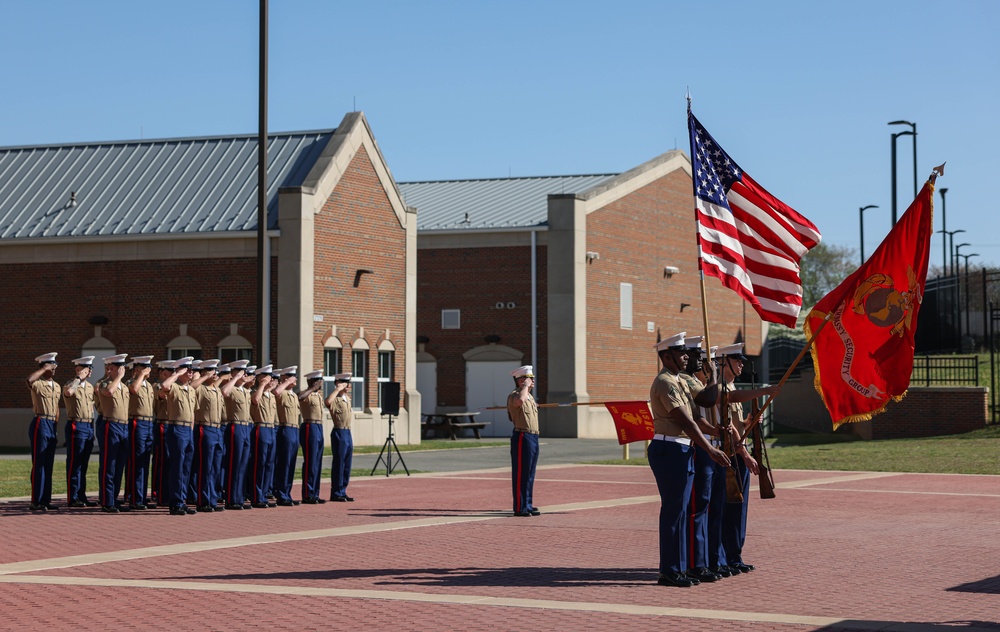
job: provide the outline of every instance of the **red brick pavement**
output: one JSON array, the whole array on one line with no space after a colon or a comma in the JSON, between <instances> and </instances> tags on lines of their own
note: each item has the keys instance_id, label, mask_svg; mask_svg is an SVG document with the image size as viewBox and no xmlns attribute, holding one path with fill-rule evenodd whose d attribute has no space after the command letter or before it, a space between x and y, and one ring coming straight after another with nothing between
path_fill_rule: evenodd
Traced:
<instances>
[{"instance_id":1,"label":"red brick pavement","mask_svg":"<svg viewBox=\"0 0 1000 632\"><path fill-rule=\"evenodd\" d=\"M160 510L111 516L89 510L30 515L22 503L0 504L0 610L3 629L122 628L223 629L244 627L430 630L500 629L511 630L653 630L668 625L677 630L942 630L947 628L1000 630L1000 540L996 536L1000 506L1000 478L986 476L780 471L777 500L752 499L746 557L758 571L689 589L655 586L657 501L651 474L642 467L569 466L539 469L535 498L546 514L520 519L503 512L510 503L510 484L505 472L360 479L350 485L357 502L177 517ZM119 552L113 561L95 555Z\"/></svg>"}]
</instances>

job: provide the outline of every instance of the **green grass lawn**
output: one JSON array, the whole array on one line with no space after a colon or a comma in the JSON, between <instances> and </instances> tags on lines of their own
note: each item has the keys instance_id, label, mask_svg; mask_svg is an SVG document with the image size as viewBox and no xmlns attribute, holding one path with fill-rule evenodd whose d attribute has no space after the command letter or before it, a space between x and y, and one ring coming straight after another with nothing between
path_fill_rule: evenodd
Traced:
<instances>
[{"instance_id":1,"label":"green grass lawn","mask_svg":"<svg viewBox=\"0 0 1000 632\"><path fill-rule=\"evenodd\" d=\"M963 434L924 438L864 441L851 435L833 434L780 433L768 439L768 454L771 467L777 469L912 472L979 474L1000 475L1000 424ZM600 464L648 465L647 460L633 448L641 457L627 460L602 460Z\"/></svg>"},{"instance_id":2,"label":"green grass lawn","mask_svg":"<svg viewBox=\"0 0 1000 632\"><path fill-rule=\"evenodd\" d=\"M433 450L479 448L506 446L510 445L509 440L497 441L470 439L459 439L453 441L449 439L441 439L437 440L422 440L420 444L396 444L401 452L409 452ZM384 444L370 446L355 446L354 454L377 454L381 451ZM332 454L330 446L326 445L323 453L328 456Z\"/></svg>"}]
</instances>

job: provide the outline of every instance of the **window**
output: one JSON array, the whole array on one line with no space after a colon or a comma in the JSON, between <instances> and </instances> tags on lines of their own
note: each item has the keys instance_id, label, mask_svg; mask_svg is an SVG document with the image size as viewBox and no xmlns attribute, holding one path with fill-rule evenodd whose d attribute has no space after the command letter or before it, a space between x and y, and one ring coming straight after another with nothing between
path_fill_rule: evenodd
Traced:
<instances>
[{"instance_id":1,"label":"window","mask_svg":"<svg viewBox=\"0 0 1000 632\"><path fill-rule=\"evenodd\" d=\"M229 348L220 348L220 359L221 363L225 364L239 360L247 360L252 362L252 357L253 355L252 348L240 347L233 347Z\"/></svg>"},{"instance_id":2,"label":"window","mask_svg":"<svg viewBox=\"0 0 1000 632\"><path fill-rule=\"evenodd\" d=\"M335 385L334 376L342 372L341 367L341 348L324 348L324 365L323 374L324 386L323 384L324 400L334 389Z\"/></svg>"},{"instance_id":3,"label":"window","mask_svg":"<svg viewBox=\"0 0 1000 632\"><path fill-rule=\"evenodd\" d=\"M352 350L352 367L351 388L352 410L363 410L367 407L366 394L366 382L368 354L368 350Z\"/></svg>"},{"instance_id":4,"label":"window","mask_svg":"<svg viewBox=\"0 0 1000 632\"><path fill-rule=\"evenodd\" d=\"M202 350L200 347L196 348L183 348L173 347L168 350L168 359L173 360L177 360L188 356L192 357L196 360L202 359Z\"/></svg>"},{"instance_id":5,"label":"window","mask_svg":"<svg viewBox=\"0 0 1000 632\"><path fill-rule=\"evenodd\" d=\"M460 319L461 310L457 309L442 309L442 329L460 329Z\"/></svg>"},{"instance_id":6,"label":"window","mask_svg":"<svg viewBox=\"0 0 1000 632\"><path fill-rule=\"evenodd\" d=\"M386 351L380 350L378 353L378 374L377 378L378 386L378 407L383 409L383 384L392 382L394 373L394 351Z\"/></svg>"},{"instance_id":7,"label":"window","mask_svg":"<svg viewBox=\"0 0 1000 632\"><path fill-rule=\"evenodd\" d=\"M620 283L620 325L621 329L632 330L632 283Z\"/></svg>"}]
</instances>

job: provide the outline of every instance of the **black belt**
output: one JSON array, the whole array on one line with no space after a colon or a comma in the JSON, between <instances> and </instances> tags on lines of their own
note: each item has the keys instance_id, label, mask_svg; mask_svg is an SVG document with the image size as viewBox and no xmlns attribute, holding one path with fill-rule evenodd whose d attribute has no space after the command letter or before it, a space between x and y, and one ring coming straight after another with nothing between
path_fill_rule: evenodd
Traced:
<instances>
[{"instance_id":1,"label":"black belt","mask_svg":"<svg viewBox=\"0 0 1000 632\"><path fill-rule=\"evenodd\" d=\"M514 431L520 433L525 434L536 435L536 436L540 433L536 432L533 432L529 430L524 430L515 428Z\"/></svg>"},{"instance_id":2,"label":"black belt","mask_svg":"<svg viewBox=\"0 0 1000 632\"><path fill-rule=\"evenodd\" d=\"M119 419L108 417L104 417L103 420L119 424L125 425L129 422L128 421L127 419Z\"/></svg>"},{"instance_id":3,"label":"black belt","mask_svg":"<svg viewBox=\"0 0 1000 632\"><path fill-rule=\"evenodd\" d=\"M36 414L35 417L40 420L48 421L56 423L56 419L42 415L40 415Z\"/></svg>"}]
</instances>

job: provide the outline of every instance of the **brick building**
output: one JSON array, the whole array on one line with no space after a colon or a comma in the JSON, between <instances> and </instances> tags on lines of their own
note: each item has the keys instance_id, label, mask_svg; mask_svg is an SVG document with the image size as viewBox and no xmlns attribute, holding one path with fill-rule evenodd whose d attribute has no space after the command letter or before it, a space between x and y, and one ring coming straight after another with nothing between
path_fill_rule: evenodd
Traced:
<instances>
[{"instance_id":1,"label":"brick building","mask_svg":"<svg viewBox=\"0 0 1000 632\"><path fill-rule=\"evenodd\" d=\"M72 378L70 360L80 355L155 354L154 360L183 356L262 359L257 349L257 250L256 135L0 148L0 291L5 299L5 354L13 375L0 386L0 445L26 445L31 401L22 378L34 370L33 357L44 352L59 351L59 382ZM419 419L405 410L421 407L415 383L416 277L416 214L406 207L363 114L350 112L336 129L270 135L268 151L268 242L270 265L266 363L299 366L300 374L316 368L327 374L354 372L355 442L374 445L385 439L387 426L381 415L381 382L401 382L402 393L397 442L419 441ZM104 369L96 364L95 381Z\"/></svg>"},{"instance_id":2,"label":"brick building","mask_svg":"<svg viewBox=\"0 0 1000 632\"><path fill-rule=\"evenodd\" d=\"M407 204L419 210L417 249L418 268L417 377L423 412L481 410L479 419L491 422L487 434L506 436L511 430L505 412L480 409L503 404L513 385L508 371L521 364L534 364L538 378L537 397L544 403L647 399L649 385L659 366L652 348L659 338L682 330L702 334L702 304L697 264L690 159L675 149L622 174L484 180L399 183ZM766 329L756 313L715 279L706 280L712 344L746 341L748 355L759 355ZM572 437L614 437L613 425L604 407L567 406L541 409L542 435Z\"/></svg>"}]
</instances>

